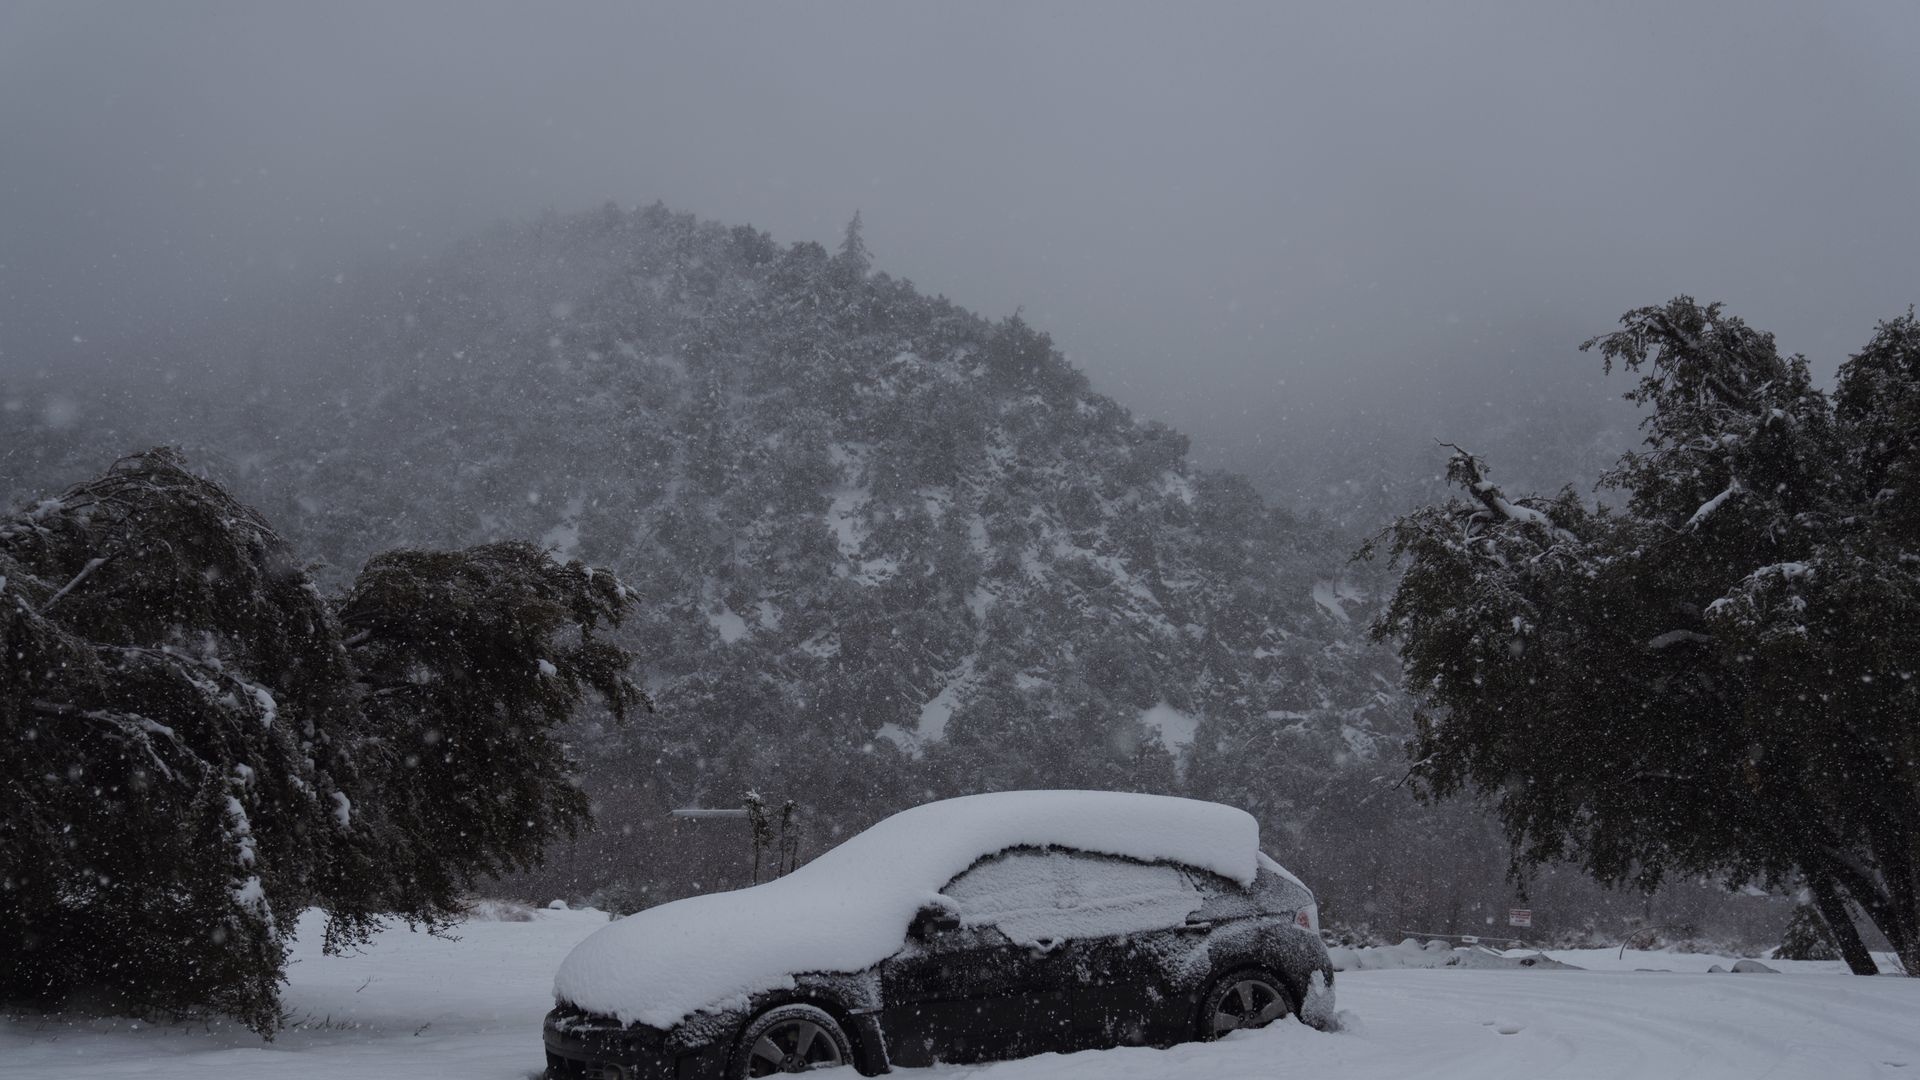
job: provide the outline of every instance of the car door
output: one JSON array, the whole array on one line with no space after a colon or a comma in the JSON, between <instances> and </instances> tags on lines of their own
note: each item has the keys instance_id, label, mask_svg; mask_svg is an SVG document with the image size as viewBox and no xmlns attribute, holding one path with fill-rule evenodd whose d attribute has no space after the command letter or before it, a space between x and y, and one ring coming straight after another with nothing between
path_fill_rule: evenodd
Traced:
<instances>
[{"instance_id":1,"label":"car door","mask_svg":"<svg viewBox=\"0 0 1920 1080\"><path fill-rule=\"evenodd\" d=\"M1193 997L1174 984L1165 961L1169 955L1185 955L1204 942L1205 927L1173 927L1140 933L1099 937L1074 943L1069 953L1076 975L1073 1010L1076 1049L1100 1049L1118 1046L1164 1045L1184 1039L1194 1011Z\"/></svg>"},{"instance_id":2,"label":"car door","mask_svg":"<svg viewBox=\"0 0 1920 1080\"><path fill-rule=\"evenodd\" d=\"M907 949L882 965L882 1022L892 1063L903 1066L974 1062L1022 1056L1052 1049L1069 1024L1069 986L1056 957L1038 954L1031 947L1015 945L997 930L989 927L964 927L959 930L934 933L922 947Z\"/></svg>"},{"instance_id":3,"label":"car door","mask_svg":"<svg viewBox=\"0 0 1920 1080\"><path fill-rule=\"evenodd\" d=\"M1062 907L1070 913L1076 934L1062 954L1073 975L1072 1009L1075 1047L1081 1049L1168 1043L1186 1037L1193 1006L1174 979L1182 959L1203 943L1207 925L1188 922L1206 900L1190 873L1177 866L1078 853L1068 861Z\"/></svg>"},{"instance_id":4,"label":"car door","mask_svg":"<svg viewBox=\"0 0 1920 1080\"><path fill-rule=\"evenodd\" d=\"M1063 949L1061 878L1055 854L1021 849L986 859L951 882L944 893L960 916L960 928L927 933L881 965L883 1006L881 1020L892 1062L902 1066L1001 1059L1073 1047L1072 976Z\"/></svg>"}]
</instances>

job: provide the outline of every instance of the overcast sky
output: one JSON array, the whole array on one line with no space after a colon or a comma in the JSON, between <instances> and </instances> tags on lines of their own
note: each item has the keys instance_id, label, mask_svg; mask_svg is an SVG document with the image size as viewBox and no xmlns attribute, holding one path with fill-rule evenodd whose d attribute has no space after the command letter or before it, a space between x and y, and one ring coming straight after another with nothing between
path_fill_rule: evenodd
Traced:
<instances>
[{"instance_id":1,"label":"overcast sky","mask_svg":"<svg viewBox=\"0 0 1920 1080\"><path fill-rule=\"evenodd\" d=\"M879 267L994 316L1023 306L1105 389L1139 411L1224 440L1251 426L1310 423L1375 400L1408 402L1457 382L1593 368L1572 347L1629 308L1684 292L1720 300L1829 366L1920 295L1920 3L1743 2L1170 4L822 3L763 4L215 3L0 0L0 364L50 370L130 328L196 317L263 280L348 266L366 250L427 251L494 219L648 201L831 245L857 208Z\"/></svg>"}]
</instances>

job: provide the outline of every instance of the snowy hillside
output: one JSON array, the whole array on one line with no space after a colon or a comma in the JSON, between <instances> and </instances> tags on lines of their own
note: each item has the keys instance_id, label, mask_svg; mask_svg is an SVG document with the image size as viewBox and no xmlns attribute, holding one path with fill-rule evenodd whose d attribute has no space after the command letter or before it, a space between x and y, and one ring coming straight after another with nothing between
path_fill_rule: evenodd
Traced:
<instances>
[{"instance_id":1,"label":"snowy hillside","mask_svg":"<svg viewBox=\"0 0 1920 1080\"><path fill-rule=\"evenodd\" d=\"M1781 964L1785 975L1699 974L1706 962L1732 963L1730 958L1632 952L1621 962L1605 956L1565 954L1573 962L1607 963L1610 971L1366 970L1343 973L1336 984L1347 1030L1326 1034L1289 1021L1262 1031L1237 1033L1218 1043L1054 1055L988 1066L925 1069L926 1080L1156 1080L1177 1075L1220 1080L1263 1080L1278 1073L1332 1080L1421 1077L1491 1080L1612 1076L1654 1079L1901 1077L1920 1066L1920 1035L1910 1020L1920 1009L1920 981L1895 977L1860 979L1838 973L1838 964ZM398 931L380 936L363 955L334 958L319 955L317 916L305 918L286 995L291 1024L270 1044L227 1022L156 1027L128 1021L12 1016L0 1022L0 1075L43 1080L135 1076L164 1080L383 1080L398 1076L468 1080L525 1080L542 1068L540 1018L549 1005L552 973L572 945L606 923L602 913L539 911L530 922L472 921L451 941Z\"/></svg>"},{"instance_id":2,"label":"snowy hillside","mask_svg":"<svg viewBox=\"0 0 1920 1080\"><path fill-rule=\"evenodd\" d=\"M655 208L609 208L494 229L430 259L373 267L280 300L277 311L173 344L168 376L81 402L0 388L12 424L0 428L0 493L36 499L132 448L170 441L254 504L336 585L373 552L398 546L452 548L515 537L617 572L640 598L626 635L660 712L620 731L588 723L578 745L600 829L552 852L547 871L510 887L627 909L749 879L744 830L668 818L675 806L738 806L747 790L796 807L801 853L810 854L902 807L951 794L1030 787L1086 787L1192 795L1249 809L1275 853L1315 885L1332 920L1378 931L1475 931L1513 899L1502 838L1471 805L1419 806L1398 781L1411 713L1393 656L1364 638L1392 578L1382 564L1348 563L1361 535L1269 505L1244 477L1195 467L1185 437L1098 394L1040 330L1016 317L994 323L870 267L855 229L837 254ZM1662 915L1726 937L1776 934L1786 907L1728 898L1712 884L1684 883ZM1611 928L1641 908L1566 874L1537 883L1544 934Z\"/></svg>"},{"instance_id":3,"label":"snowy hillside","mask_svg":"<svg viewBox=\"0 0 1920 1080\"><path fill-rule=\"evenodd\" d=\"M631 863L634 833L671 846L660 822L670 805L736 805L746 789L799 802L811 849L929 795L1032 786L1143 789L1218 799L1253 810L1272 837L1311 844L1333 827L1324 790L1336 772L1398 749L1406 717L1388 654L1362 643L1373 585L1345 567L1354 539L1267 506L1243 478L1191 467L1185 437L1097 394L1042 333L1017 318L993 323L869 268L856 230L838 254L664 211L608 209L493 231L432 260L291 302L271 330L233 331L195 353L290 372L243 403L175 388L137 396L122 438L183 441L196 461L229 478L336 581L374 551L396 546L456 547L517 537L616 571L642 598L630 637L661 713L653 724L595 740L589 782L617 849L575 848L566 892L611 887L635 897L687 892L716 872L681 860ZM25 438L12 447L21 478L61 479L87 457L73 440ZM1288 851L1290 862L1315 870L1311 851ZM166 393L187 398L167 417Z\"/></svg>"}]
</instances>

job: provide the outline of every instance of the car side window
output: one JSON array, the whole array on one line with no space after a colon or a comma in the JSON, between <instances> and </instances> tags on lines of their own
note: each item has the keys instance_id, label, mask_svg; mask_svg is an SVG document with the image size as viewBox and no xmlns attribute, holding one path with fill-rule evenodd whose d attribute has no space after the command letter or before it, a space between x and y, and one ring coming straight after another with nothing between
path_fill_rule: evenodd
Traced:
<instances>
[{"instance_id":1,"label":"car side window","mask_svg":"<svg viewBox=\"0 0 1920 1080\"><path fill-rule=\"evenodd\" d=\"M1255 916L1265 913L1255 895L1249 890L1228 879L1204 870L1194 869L1188 872L1204 900L1192 917L1194 921L1206 922Z\"/></svg>"},{"instance_id":2,"label":"car side window","mask_svg":"<svg viewBox=\"0 0 1920 1080\"><path fill-rule=\"evenodd\" d=\"M1015 849L987 859L953 881L944 892L958 907L964 925L992 925L1016 943L1029 945L1148 931L1180 925L1203 903L1203 897L1185 871L1170 865L1141 863L1111 857L1059 850Z\"/></svg>"}]
</instances>

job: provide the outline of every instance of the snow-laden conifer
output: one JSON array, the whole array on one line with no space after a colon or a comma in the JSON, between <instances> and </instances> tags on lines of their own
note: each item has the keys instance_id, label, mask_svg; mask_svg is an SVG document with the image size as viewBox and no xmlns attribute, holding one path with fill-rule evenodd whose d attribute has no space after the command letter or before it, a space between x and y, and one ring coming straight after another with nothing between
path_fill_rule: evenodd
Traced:
<instances>
[{"instance_id":1,"label":"snow-laden conifer","mask_svg":"<svg viewBox=\"0 0 1920 1080\"><path fill-rule=\"evenodd\" d=\"M1813 385L1804 358L1778 356L1771 336L1686 297L1626 314L1622 330L1587 343L1640 379L1628 397L1648 407L1645 442L1605 479L1625 497L1620 508L1586 506L1570 490L1551 501L1507 498L1485 480L1485 464L1456 451L1448 475L1470 495L1402 517L1382 539L1406 572L1374 632L1401 644L1409 689L1427 705L1413 747L1415 776L1436 796L1474 790L1496 800L1520 868L1571 857L1604 881L1650 887L1679 872L1808 888L1854 970L1873 970L1847 909L1853 904L1889 937L1909 971L1920 971L1920 571L1920 534L1911 511L1920 474L1920 338L1911 315L1885 324L1839 374L1834 402Z\"/></svg>"},{"instance_id":2,"label":"snow-laden conifer","mask_svg":"<svg viewBox=\"0 0 1920 1080\"><path fill-rule=\"evenodd\" d=\"M374 559L343 600L325 597L290 548L259 515L164 449L119 460L103 475L0 521L0 917L0 996L52 1003L77 995L110 1008L140 1012L226 1011L265 1033L278 1026L277 991L295 918L309 905L328 910L330 946L364 939L383 913L440 926L460 914L460 894L477 876L536 863L547 838L580 825L586 810L556 731L592 692L617 714L642 699L623 675L629 656L594 633L622 618L630 596L611 576L511 543L449 553L398 551Z\"/></svg>"}]
</instances>

